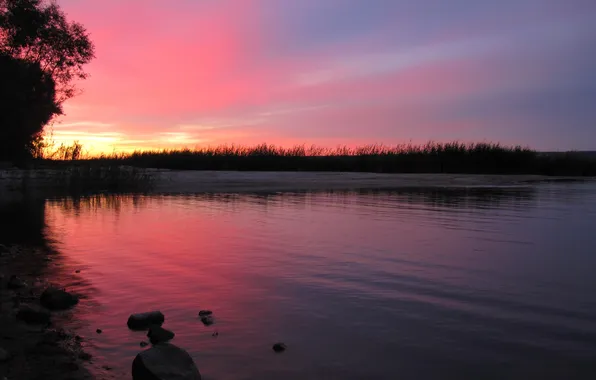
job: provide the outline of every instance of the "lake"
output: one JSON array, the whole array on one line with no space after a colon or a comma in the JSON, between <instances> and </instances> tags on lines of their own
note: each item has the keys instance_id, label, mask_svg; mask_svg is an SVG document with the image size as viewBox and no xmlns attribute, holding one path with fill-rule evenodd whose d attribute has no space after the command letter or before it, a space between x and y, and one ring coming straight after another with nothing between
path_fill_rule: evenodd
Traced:
<instances>
[{"instance_id":1,"label":"lake","mask_svg":"<svg viewBox=\"0 0 596 380\"><path fill-rule=\"evenodd\" d=\"M146 334L127 330L126 321L130 313L161 309L167 318L164 327L177 333L172 343L189 350L205 379L596 379L596 184L570 183L506 189L431 190L254 194L166 195L161 196L111 195L46 200L44 207L45 234L59 253L52 279L83 295L72 323L81 334L96 363L110 364L110 372L96 368L97 373L117 379L130 378L131 364ZM196 315L202 308L214 311L215 324L205 327ZM278 355L270 347L279 340L289 347Z\"/></svg>"}]
</instances>

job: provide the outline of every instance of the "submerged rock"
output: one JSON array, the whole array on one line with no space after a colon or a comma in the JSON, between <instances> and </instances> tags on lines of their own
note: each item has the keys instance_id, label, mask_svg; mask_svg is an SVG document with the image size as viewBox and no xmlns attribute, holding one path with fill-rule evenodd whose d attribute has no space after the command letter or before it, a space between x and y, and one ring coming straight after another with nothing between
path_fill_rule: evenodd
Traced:
<instances>
[{"instance_id":1,"label":"submerged rock","mask_svg":"<svg viewBox=\"0 0 596 380\"><path fill-rule=\"evenodd\" d=\"M280 342L276 343L275 343L272 348L277 353L285 351L287 347L284 343Z\"/></svg>"},{"instance_id":2,"label":"submerged rock","mask_svg":"<svg viewBox=\"0 0 596 380\"><path fill-rule=\"evenodd\" d=\"M49 323L51 318L50 313L46 310L32 305L26 304L22 304L19 308L16 315L17 319L25 322L31 324L45 324Z\"/></svg>"},{"instance_id":3,"label":"submerged rock","mask_svg":"<svg viewBox=\"0 0 596 380\"><path fill-rule=\"evenodd\" d=\"M22 288L26 286L26 283L18 277L14 275L12 275L9 279L7 284L7 288L12 290Z\"/></svg>"},{"instance_id":4,"label":"submerged rock","mask_svg":"<svg viewBox=\"0 0 596 380\"><path fill-rule=\"evenodd\" d=\"M164 322L165 318L163 314L159 311L152 311L150 312L131 314L127 322L129 329L138 330L146 329L153 325L161 326Z\"/></svg>"},{"instance_id":5,"label":"submerged rock","mask_svg":"<svg viewBox=\"0 0 596 380\"><path fill-rule=\"evenodd\" d=\"M50 310L65 310L70 308L78 304L79 300L77 296L70 293L62 289L57 288L53 287L49 287L41 294L40 301L41 305Z\"/></svg>"},{"instance_id":6,"label":"submerged rock","mask_svg":"<svg viewBox=\"0 0 596 380\"><path fill-rule=\"evenodd\" d=\"M184 350L178 347L168 343L161 343L147 350L140 352L135 358L132 365L132 374L133 380L201 380L201 375L190 355Z\"/></svg>"},{"instance_id":7,"label":"submerged rock","mask_svg":"<svg viewBox=\"0 0 596 380\"><path fill-rule=\"evenodd\" d=\"M212 316L210 315L208 316L204 316L200 318L201 322L206 326L210 326L214 324L215 322Z\"/></svg>"},{"instance_id":8,"label":"submerged rock","mask_svg":"<svg viewBox=\"0 0 596 380\"><path fill-rule=\"evenodd\" d=\"M210 310L201 310L202 311L199 311L198 315L200 316L198 317L210 316L214 313Z\"/></svg>"},{"instance_id":9,"label":"submerged rock","mask_svg":"<svg viewBox=\"0 0 596 380\"><path fill-rule=\"evenodd\" d=\"M148 332L147 337L149 337L152 344L164 343L170 341L175 337L175 333L169 330L165 329L160 326L155 325L151 326Z\"/></svg>"}]
</instances>

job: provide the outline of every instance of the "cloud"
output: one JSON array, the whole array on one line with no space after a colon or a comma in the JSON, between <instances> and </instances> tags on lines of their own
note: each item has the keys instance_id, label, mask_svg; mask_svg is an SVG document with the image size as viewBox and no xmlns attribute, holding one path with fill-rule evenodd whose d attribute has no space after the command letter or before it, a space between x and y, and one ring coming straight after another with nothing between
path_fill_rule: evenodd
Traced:
<instances>
[{"instance_id":1,"label":"cloud","mask_svg":"<svg viewBox=\"0 0 596 380\"><path fill-rule=\"evenodd\" d=\"M106 128L114 126L114 124L112 123L108 123L96 121L73 121L75 122L62 123L56 124L55 127L60 129L65 128L70 128L91 127Z\"/></svg>"}]
</instances>

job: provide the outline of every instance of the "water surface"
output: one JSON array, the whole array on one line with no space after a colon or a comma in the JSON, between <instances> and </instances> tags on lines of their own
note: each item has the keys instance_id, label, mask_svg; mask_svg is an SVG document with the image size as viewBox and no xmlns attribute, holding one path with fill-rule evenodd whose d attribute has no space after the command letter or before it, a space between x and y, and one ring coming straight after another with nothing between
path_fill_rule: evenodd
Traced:
<instances>
[{"instance_id":1,"label":"water surface","mask_svg":"<svg viewBox=\"0 0 596 380\"><path fill-rule=\"evenodd\" d=\"M530 189L488 191L331 192L255 195L139 196L102 196L48 200L45 205L46 234L60 253L61 274L56 280L86 296L77 310L78 326L97 362L110 364L113 378L126 378L145 333L128 331L125 324L129 313L158 309L166 315L165 327L177 333L173 342L191 352L205 379L495 379L596 378L596 242L594 226L596 219L596 187L592 184L549 184ZM216 323L206 328L196 316L200 309L214 310ZM286 342L288 351L276 355L270 348L276 341Z\"/></svg>"}]
</instances>

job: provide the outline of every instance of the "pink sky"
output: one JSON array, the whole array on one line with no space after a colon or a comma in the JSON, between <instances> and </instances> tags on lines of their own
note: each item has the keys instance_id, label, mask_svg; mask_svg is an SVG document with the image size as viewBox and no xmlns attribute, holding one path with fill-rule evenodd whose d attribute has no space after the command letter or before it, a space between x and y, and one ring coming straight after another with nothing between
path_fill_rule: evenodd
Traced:
<instances>
[{"instance_id":1,"label":"pink sky","mask_svg":"<svg viewBox=\"0 0 596 380\"><path fill-rule=\"evenodd\" d=\"M96 46L96 59L87 67L91 77L79 85L84 93L65 104L66 115L53 127L56 143L78 140L90 151L125 151L135 149L191 147L200 145L273 143L282 145L305 144L322 145L419 142L431 140L496 141L545 149L595 149L596 133L596 77L593 73L596 56L592 47L596 44L596 4L590 1L508 0L489 5L473 0L436 1L426 0L234 0L111 0L93 1L63 0L59 2L70 18L85 24Z\"/></svg>"}]
</instances>

